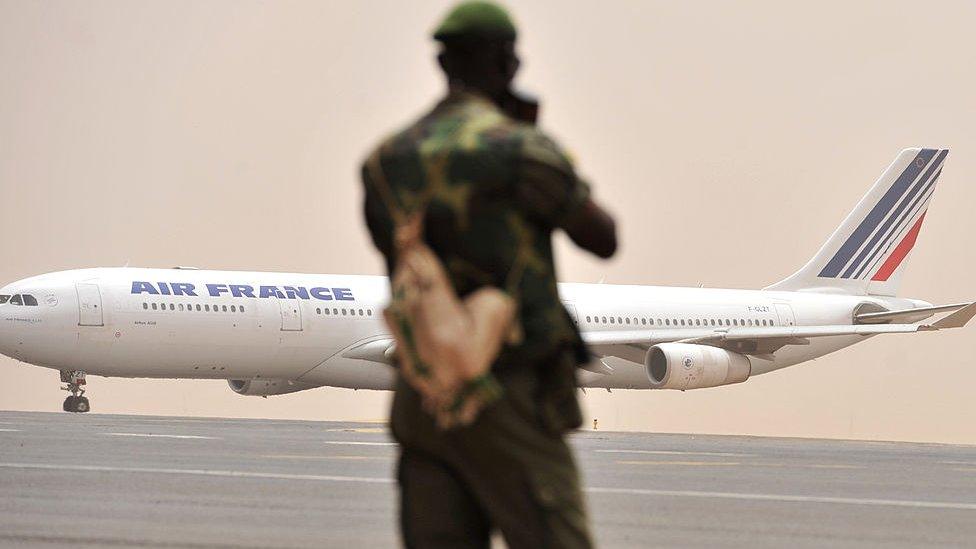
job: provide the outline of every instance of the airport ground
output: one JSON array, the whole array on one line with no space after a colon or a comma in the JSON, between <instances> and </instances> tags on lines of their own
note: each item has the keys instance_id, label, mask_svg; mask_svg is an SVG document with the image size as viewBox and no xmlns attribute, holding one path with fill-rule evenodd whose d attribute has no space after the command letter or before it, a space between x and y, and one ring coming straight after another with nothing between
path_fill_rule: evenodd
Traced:
<instances>
[{"instance_id":1,"label":"airport ground","mask_svg":"<svg viewBox=\"0 0 976 549\"><path fill-rule=\"evenodd\" d=\"M0 546L228 547L396 547L395 486L391 479L397 451L381 425L344 423L0 412ZM942 445L585 431L572 436L583 473L599 547L970 547L976 539L976 447Z\"/></svg>"}]
</instances>

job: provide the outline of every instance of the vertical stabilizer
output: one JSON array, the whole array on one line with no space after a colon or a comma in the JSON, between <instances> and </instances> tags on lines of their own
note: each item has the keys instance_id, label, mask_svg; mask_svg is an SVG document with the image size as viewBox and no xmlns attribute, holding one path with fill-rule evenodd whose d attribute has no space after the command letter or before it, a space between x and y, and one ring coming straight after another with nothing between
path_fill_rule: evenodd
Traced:
<instances>
[{"instance_id":1,"label":"vertical stabilizer","mask_svg":"<svg viewBox=\"0 0 976 549\"><path fill-rule=\"evenodd\" d=\"M901 278L920 230L949 149L925 149L913 148L903 150L812 259L801 269L790 277L767 288L773 290L838 292L856 295L896 296Z\"/></svg>"}]
</instances>

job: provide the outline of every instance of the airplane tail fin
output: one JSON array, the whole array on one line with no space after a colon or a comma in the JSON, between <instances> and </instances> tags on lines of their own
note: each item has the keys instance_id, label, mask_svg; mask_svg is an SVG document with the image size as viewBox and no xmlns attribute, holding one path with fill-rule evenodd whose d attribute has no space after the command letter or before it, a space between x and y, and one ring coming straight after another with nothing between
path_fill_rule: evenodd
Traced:
<instances>
[{"instance_id":1,"label":"airplane tail fin","mask_svg":"<svg viewBox=\"0 0 976 549\"><path fill-rule=\"evenodd\" d=\"M786 279L766 288L770 290L808 291L860 295L894 296L897 292L901 278L921 227L949 149L929 149L911 148L902 151L817 253L804 267Z\"/></svg>"}]
</instances>

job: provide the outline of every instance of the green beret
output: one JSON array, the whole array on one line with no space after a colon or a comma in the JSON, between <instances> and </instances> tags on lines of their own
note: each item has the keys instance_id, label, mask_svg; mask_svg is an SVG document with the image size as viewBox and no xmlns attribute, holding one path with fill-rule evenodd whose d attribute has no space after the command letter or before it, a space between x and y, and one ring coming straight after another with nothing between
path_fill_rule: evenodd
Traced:
<instances>
[{"instance_id":1,"label":"green beret","mask_svg":"<svg viewBox=\"0 0 976 549\"><path fill-rule=\"evenodd\" d=\"M470 0L458 4L449 12L435 30L433 34L434 39L440 41L449 41L453 39L491 39L514 40L516 36L516 28L508 12L498 4L488 1Z\"/></svg>"}]
</instances>

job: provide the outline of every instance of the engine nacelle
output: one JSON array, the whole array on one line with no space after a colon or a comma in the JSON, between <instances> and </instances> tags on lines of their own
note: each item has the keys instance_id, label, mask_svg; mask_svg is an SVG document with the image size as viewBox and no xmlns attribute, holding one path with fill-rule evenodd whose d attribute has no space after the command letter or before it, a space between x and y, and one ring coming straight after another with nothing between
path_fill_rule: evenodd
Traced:
<instances>
[{"instance_id":1,"label":"engine nacelle","mask_svg":"<svg viewBox=\"0 0 976 549\"><path fill-rule=\"evenodd\" d=\"M318 387L311 384L280 379L258 379L236 380L228 380L229 386L235 393L248 396L268 396L286 394L313 388Z\"/></svg>"},{"instance_id":2,"label":"engine nacelle","mask_svg":"<svg viewBox=\"0 0 976 549\"><path fill-rule=\"evenodd\" d=\"M645 355L645 369L652 388L682 390L704 388L739 383L745 381L751 375L751 362L746 356L711 346L676 343L666 343L652 346Z\"/></svg>"}]
</instances>

